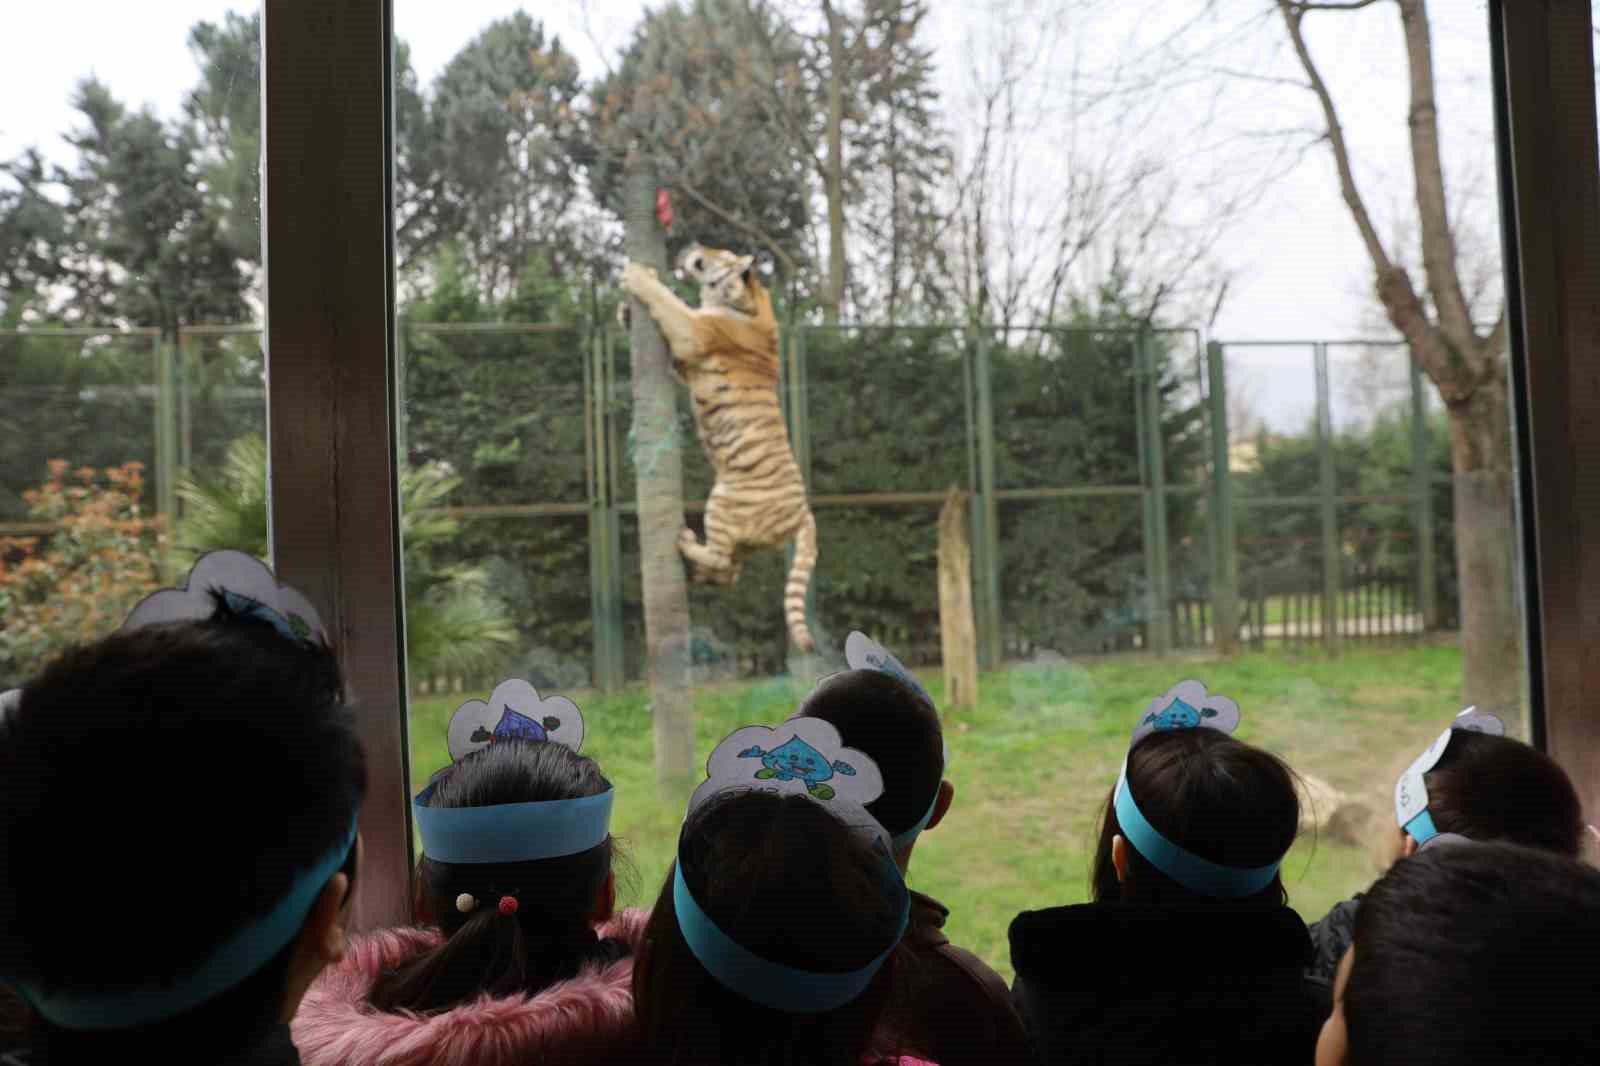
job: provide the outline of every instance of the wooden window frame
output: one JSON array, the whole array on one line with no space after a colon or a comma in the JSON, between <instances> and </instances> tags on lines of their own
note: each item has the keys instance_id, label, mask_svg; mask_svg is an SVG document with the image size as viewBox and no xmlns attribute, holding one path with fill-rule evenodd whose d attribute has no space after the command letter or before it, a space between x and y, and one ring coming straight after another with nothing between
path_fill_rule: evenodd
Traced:
<instances>
[{"instance_id":1,"label":"wooden window frame","mask_svg":"<svg viewBox=\"0 0 1600 1066\"><path fill-rule=\"evenodd\" d=\"M263 0L263 202L272 550L278 572L319 604L341 649L368 755L371 786L362 822L365 861L358 882L358 926L406 921L413 855L406 742L407 691L395 441L397 407L393 231L392 2L387 0ZM1583 458L1600 456L1600 182L1597 156L1590 4L1568 0L1491 0L1488 10L1496 70L1496 102L1524 562L1529 683L1534 741L1551 750L1580 784L1588 811L1600 810L1600 723L1587 706L1600 687L1600 478L1586 474Z\"/></svg>"},{"instance_id":2,"label":"wooden window frame","mask_svg":"<svg viewBox=\"0 0 1600 1066\"><path fill-rule=\"evenodd\" d=\"M1489 12L1496 81L1496 122L1518 472L1518 501L1524 556L1525 613L1533 741L1559 760L1577 785L1590 819L1600 816L1600 718L1591 708L1600 684L1600 478L1586 465L1600 455L1600 155L1597 139L1592 15L1588 0L1490 0Z\"/></svg>"}]
</instances>

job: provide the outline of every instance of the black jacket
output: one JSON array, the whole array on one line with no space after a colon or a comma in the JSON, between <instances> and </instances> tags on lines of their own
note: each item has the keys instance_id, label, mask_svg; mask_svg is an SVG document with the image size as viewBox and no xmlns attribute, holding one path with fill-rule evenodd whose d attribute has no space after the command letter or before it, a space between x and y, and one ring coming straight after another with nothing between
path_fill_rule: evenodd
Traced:
<instances>
[{"instance_id":1,"label":"black jacket","mask_svg":"<svg viewBox=\"0 0 1600 1066\"><path fill-rule=\"evenodd\" d=\"M1021 913L1010 926L1010 946L1016 977L1013 990L1037 1062L1045 1066L1075 1064L1192 1066L1311 1066L1321 1026L1331 1008L1328 983L1305 975L1313 950L1304 922L1288 907L1255 912L1101 903Z\"/></svg>"},{"instance_id":2,"label":"black jacket","mask_svg":"<svg viewBox=\"0 0 1600 1066\"><path fill-rule=\"evenodd\" d=\"M1323 919L1311 925L1309 931L1314 946L1315 956L1308 970L1311 975L1332 982L1339 963L1353 939L1353 929L1361 898L1359 893L1352 898L1334 905Z\"/></svg>"}]
</instances>

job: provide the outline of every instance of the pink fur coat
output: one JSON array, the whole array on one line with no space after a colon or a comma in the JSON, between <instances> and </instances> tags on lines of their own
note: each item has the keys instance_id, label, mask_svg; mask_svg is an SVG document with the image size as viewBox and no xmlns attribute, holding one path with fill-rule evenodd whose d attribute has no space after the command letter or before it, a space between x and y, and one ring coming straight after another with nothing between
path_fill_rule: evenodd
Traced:
<instances>
[{"instance_id":1,"label":"pink fur coat","mask_svg":"<svg viewBox=\"0 0 1600 1066\"><path fill-rule=\"evenodd\" d=\"M602 1061L605 1052L624 1053L632 1022L631 957L602 968L591 968L532 997L481 997L470 1003L425 1016L408 1012L380 1013L367 1004L368 995L379 974L440 943L440 933L431 929L393 928L359 936L353 940L342 963L323 972L308 991L292 1023L291 1032L305 1066L514 1066ZM649 913L629 908L597 930L601 938L612 937L637 948Z\"/></svg>"}]
</instances>

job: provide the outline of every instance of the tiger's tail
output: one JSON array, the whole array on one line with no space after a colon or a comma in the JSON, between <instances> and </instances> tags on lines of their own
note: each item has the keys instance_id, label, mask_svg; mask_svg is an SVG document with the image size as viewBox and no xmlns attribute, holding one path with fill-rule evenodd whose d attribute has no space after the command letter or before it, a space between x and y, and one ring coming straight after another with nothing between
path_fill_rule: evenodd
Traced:
<instances>
[{"instance_id":1,"label":"tiger's tail","mask_svg":"<svg viewBox=\"0 0 1600 1066\"><path fill-rule=\"evenodd\" d=\"M808 589L817 558L816 522L808 507L795 534L793 561L787 578L784 600L785 617L792 642L800 652L809 653L815 650L815 643L806 623L806 602Z\"/></svg>"}]
</instances>

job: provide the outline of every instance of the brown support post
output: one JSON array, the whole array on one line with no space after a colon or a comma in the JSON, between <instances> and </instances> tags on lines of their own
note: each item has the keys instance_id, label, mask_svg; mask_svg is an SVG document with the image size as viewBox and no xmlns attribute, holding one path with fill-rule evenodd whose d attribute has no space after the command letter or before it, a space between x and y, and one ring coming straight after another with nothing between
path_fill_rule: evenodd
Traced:
<instances>
[{"instance_id":1,"label":"brown support post","mask_svg":"<svg viewBox=\"0 0 1600 1066\"><path fill-rule=\"evenodd\" d=\"M1500 173L1513 391L1518 426L1521 526L1528 565L1524 571L1530 696L1530 739L1546 747L1577 784L1590 821L1600 809L1600 725L1592 695L1600 685L1600 481L1588 465L1600 450L1600 193L1596 172L1595 76L1590 4L1551 0L1491 0L1489 10L1496 65Z\"/></svg>"},{"instance_id":2,"label":"brown support post","mask_svg":"<svg viewBox=\"0 0 1600 1066\"><path fill-rule=\"evenodd\" d=\"M972 557L967 504L971 492L953 484L949 489L938 519L938 573L941 651L946 708L976 708L978 693L978 656L972 592Z\"/></svg>"},{"instance_id":3,"label":"brown support post","mask_svg":"<svg viewBox=\"0 0 1600 1066\"><path fill-rule=\"evenodd\" d=\"M403 604L397 515L391 146L392 24L389 0L269 0L263 6L263 224L266 261L266 332L271 546L277 575L303 591L318 608L339 651L367 757L369 790L359 823L365 851L355 886L356 924L363 929L410 920L411 831L407 758Z\"/></svg>"}]
</instances>

